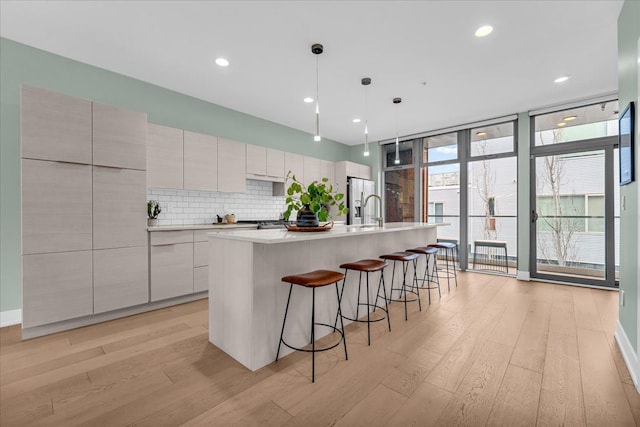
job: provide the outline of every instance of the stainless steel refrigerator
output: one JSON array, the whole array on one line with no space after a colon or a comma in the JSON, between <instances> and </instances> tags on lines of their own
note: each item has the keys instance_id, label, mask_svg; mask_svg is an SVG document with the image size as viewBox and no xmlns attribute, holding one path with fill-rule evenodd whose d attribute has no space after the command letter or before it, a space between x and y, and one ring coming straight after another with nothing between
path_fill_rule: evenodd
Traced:
<instances>
[{"instance_id":1,"label":"stainless steel refrigerator","mask_svg":"<svg viewBox=\"0 0 640 427\"><path fill-rule=\"evenodd\" d=\"M370 199L366 207L366 212L363 208L366 198L370 195L375 193L375 181L349 177L347 184L347 206L349 210L347 218L347 224L371 224L375 223L374 217L377 217L378 201L374 199Z\"/></svg>"}]
</instances>

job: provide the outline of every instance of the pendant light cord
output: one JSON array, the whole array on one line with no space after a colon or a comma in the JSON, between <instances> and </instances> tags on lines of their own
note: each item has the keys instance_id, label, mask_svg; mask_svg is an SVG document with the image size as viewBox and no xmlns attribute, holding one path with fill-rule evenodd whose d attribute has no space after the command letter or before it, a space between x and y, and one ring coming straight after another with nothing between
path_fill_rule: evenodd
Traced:
<instances>
[{"instance_id":1,"label":"pendant light cord","mask_svg":"<svg viewBox=\"0 0 640 427\"><path fill-rule=\"evenodd\" d=\"M316 56L316 137L319 137L320 134L319 129L319 64L319 59L317 54Z\"/></svg>"}]
</instances>

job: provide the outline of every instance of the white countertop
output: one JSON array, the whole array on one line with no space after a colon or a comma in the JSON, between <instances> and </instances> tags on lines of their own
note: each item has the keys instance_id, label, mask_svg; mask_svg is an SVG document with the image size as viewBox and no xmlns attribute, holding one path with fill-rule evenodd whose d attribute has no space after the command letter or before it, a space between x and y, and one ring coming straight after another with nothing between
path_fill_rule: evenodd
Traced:
<instances>
[{"instance_id":1,"label":"white countertop","mask_svg":"<svg viewBox=\"0 0 640 427\"><path fill-rule=\"evenodd\" d=\"M169 231L192 230L204 230L209 229L218 231L223 230L235 230L250 229L257 230L257 224L238 223L232 224L222 223L220 224L202 224L186 225L164 226L156 226L148 227L147 230L152 232L159 231Z\"/></svg>"},{"instance_id":2,"label":"white countertop","mask_svg":"<svg viewBox=\"0 0 640 427\"><path fill-rule=\"evenodd\" d=\"M444 226L450 224L434 224L407 222L400 223L387 223L382 228L374 225L358 226L334 226L334 228L328 231L316 232L295 232L277 229L265 230L241 230L228 233L209 233L208 236L213 238L244 241L267 244L308 241L313 240L374 234L386 233Z\"/></svg>"}]
</instances>

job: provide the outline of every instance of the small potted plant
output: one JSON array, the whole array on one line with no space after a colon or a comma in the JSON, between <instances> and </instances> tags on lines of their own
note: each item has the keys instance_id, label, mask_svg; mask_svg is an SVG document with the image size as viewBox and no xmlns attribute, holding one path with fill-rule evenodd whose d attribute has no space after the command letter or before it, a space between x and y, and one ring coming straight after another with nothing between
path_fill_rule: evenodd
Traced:
<instances>
[{"instance_id":1,"label":"small potted plant","mask_svg":"<svg viewBox=\"0 0 640 427\"><path fill-rule=\"evenodd\" d=\"M159 214L160 214L162 210L158 201L154 200L149 200L147 203L148 222L148 226L156 226L157 224L157 218Z\"/></svg>"},{"instance_id":2,"label":"small potted plant","mask_svg":"<svg viewBox=\"0 0 640 427\"><path fill-rule=\"evenodd\" d=\"M314 181L305 187L290 171L287 176L287 181L291 180L291 183L287 190L287 196L286 201L287 209L283 214L284 220L289 220L293 211L298 211L296 225L299 227L315 227L319 226L319 222L327 222L330 218L329 208L337 205L337 215L347 214L348 210L345 205L343 193L334 193L332 185L328 183L328 178L322 178L320 182Z\"/></svg>"}]
</instances>

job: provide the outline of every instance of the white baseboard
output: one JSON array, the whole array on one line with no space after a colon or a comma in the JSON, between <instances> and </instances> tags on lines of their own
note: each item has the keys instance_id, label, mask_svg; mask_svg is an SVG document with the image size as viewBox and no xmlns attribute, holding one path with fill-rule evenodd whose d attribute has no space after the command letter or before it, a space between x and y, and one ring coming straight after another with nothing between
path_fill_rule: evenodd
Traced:
<instances>
[{"instance_id":1,"label":"white baseboard","mask_svg":"<svg viewBox=\"0 0 640 427\"><path fill-rule=\"evenodd\" d=\"M632 379L638 391L640 392L640 385L638 379L638 358L626 334L619 321L617 321L616 326L615 337Z\"/></svg>"},{"instance_id":2,"label":"white baseboard","mask_svg":"<svg viewBox=\"0 0 640 427\"><path fill-rule=\"evenodd\" d=\"M528 271L519 271L518 269L516 276L517 280L528 281L530 281L530 272Z\"/></svg>"},{"instance_id":3,"label":"white baseboard","mask_svg":"<svg viewBox=\"0 0 640 427\"><path fill-rule=\"evenodd\" d=\"M22 323L22 309L16 309L14 310L9 310L0 312L0 327L4 327L18 324Z\"/></svg>"}]
</instances>

